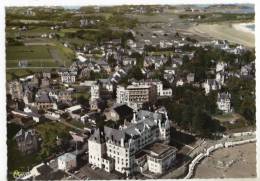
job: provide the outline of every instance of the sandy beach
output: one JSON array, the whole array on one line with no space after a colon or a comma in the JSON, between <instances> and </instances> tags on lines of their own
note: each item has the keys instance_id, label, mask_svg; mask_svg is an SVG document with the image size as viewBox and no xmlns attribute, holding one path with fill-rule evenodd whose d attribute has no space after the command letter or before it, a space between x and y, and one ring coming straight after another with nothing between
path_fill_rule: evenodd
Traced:
<instances>
[{"instance_id":1,"label":"sandy beach","mask_svg":"<svg viewBox=\"0 0 260 181\"><path fill-rule=\"evenodd\" d=\"M226 148L218 150L215 152L209 157L204 159L198 166L195 173L195 178L252 178L256 177L256 144L254 143L249 143L251 144L247 144L234 147L230 148Z\"/></svg>"},{"instance_id":2,"label":"sandy beach","mask_svg":"<svg viewBox=\"0 0 260 181\"><path fill-rule=\"evenodd\" d=\"M248 47L255 47L255 38L254 33L250 32L246 27L245 29L245 24L241 23L235 24L226 23L222 23L220 24L201 24L192 26L188 31L196 35L208 38L215 39L227 40L234 43L238 43Z\"/></svg>"},{"instance_id":3,"label":"sandy beach","mask_svg":"<svg viewBox=\"0 0 260 181\"><path fill-rule=\"evenodd\" d=\"M241 31L248 33L250 33L254 35L256 33L254 31L247 27L247 26L254 25L254 23L237 23L239 24L234 24L232 25L236 30Z\"/></svg>"}]
</instances>

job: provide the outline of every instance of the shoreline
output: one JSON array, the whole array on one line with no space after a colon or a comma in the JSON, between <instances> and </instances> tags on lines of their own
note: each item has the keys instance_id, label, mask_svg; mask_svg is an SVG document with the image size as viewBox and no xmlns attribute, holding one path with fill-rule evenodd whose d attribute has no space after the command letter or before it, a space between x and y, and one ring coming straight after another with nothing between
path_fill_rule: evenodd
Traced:
<instances>
[{"instance_id":1,"label":"shoreline","mask_svg":"<svg viewBox=\"0 0 260 181\"><path fill-rule=\"evenodd\" d=\"M232 147L228 148L230 149L225 148L217 150L209 157L204 158L197 167L192 178L197 179L201 179L224 178L226 179L231 178L253 178L257 175L255 155L256 157L256 143L247 143L249 144L244 144ZM239 170L243 170L247 168L247 172L242 172Z\"/></svg>"},{"instance_id":2,"label":"shoreline","mask_svg":"<svg viewBox=\"0 0 260 181\"><path fill-rule=\"evenodd\" d=\"M238 23L232 25L236 30L245 32L250 33L254 35L255 35L255 31L254 31L251 29L246 26L248 26L256 24L252 22L250 23L240 23L236 24Z\"/></svg>"},{"instance_id":3,"label":"shoreline","mask_svg":"<svg viewBox=\"0 0 260 181\"><path fill-rule=\"evenodd\" d=\"M243 29L241 24L246 24L244 23L237 23L237 28L234 27L235 23L226 23L212 24L208 24L204 24L194 25L189 28L188 30L191 34L198 35L198 36L214 40L215 39L223 40L227 40L233 43L236 43L241 44L247 47L254 48L255 46L255 34L251 32L248 31L250 30L245 31L244 29L248 29L245 26Z\"/></svg>"}]
</instances>

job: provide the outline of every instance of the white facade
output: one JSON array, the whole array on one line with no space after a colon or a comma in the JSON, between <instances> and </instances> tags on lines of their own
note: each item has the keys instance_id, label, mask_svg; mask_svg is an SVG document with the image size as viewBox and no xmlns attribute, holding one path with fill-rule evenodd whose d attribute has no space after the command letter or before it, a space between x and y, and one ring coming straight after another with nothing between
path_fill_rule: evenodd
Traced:
<instances>
[{"instance_id":1,"label":"white facade","mask_svg":"<svg viewBox=\"0 0 260 181\"><path fill-rule=\"evenodd\" d=\"M61 82L64 83L75 83L76 79L76 76L74 75L70 75L69 73L65 73L61 75Z\"/></svg>"},{"instance_id":2,"label":"white facade","mask_svg":"<svg viewBox=\"0 0 260 181\"><path fill-rule=\"evenodd\" d=\"M217 105L219 110L220 110L226 113L232 112L231 105L231 94L229 93L220 93L222 94L218 94Z\"/></svg>"},{"instance_id":3,"label":"white facade","mask_svg":"<svg viewBox=\"0 0 260 181\"><path fill-rule=\"evenodd\" d=\"M120 104L126 104L130 107L135 110L142 108L143 104L146 103L151 103L155 101L157 97L156 88L154 85L144 85L132 84L134 85L130 85L125 88L122 86L118 86L117 89L117 103Z\"/></svg>"},{"instance_id":4,"label":"white facade","mask_svg":"<svg viewBox=\"0 0 260 181\"><path fill-rule=\"evenodd\" d=\"M122 61L123 65L125 66L132 65L136 65L136 59L134 58L124 58Z\"/></svg>"},{"instance_id":5,"label":"white facade","mask_svg":"<svg viewBox=\"0 0 260 181\"><path fill-rule=\"evenodd\" d=\"M149 171L154 173L157 174L162 174L173 165L176 155L177 150L174 148L170 146L164 145L157 143L155 143L155 144L150 147L152 147L151 150L148 150L147 160L148 168Z\"/></svg>"},{"instance_id":6,"label":"white facade","mask_svg":"<svg viewBox=\"0 0 260 181\"><path fill-rule=\"evenodd\" d=\"M216 80L219 84L224 85L225 77L223 74L218 72L216 75Z\"/></svg>"},{"instance_id":7,"label":"white facade","mask_svg":"<svg viewBox=\"0 0 260 181\"><path fill-rule=\"evenodd\" d=\"M221 85L214 79L207 79L205 83L203 85L205 92L206 95L210 93L210 91L215 90L217 90L221 88Z\"/></svg>"},{"instance_id":8,"label":"white facade","mask_svg":"<svg viewBox=\"0 0 260 181\"><path fill-rule=\"evenodd\" d=\"M166 89L162 90L162 92L161 96L170 96L168 97L172 96L172 89L170 88L168 89Z\"/></svg>"},{"instance_id":9,"label":"white facade","mask_svg":"<svg viewBox=\"0 0 260 181\"><path fill-rule=\"evenodd\" d=\"M59 114L56 110L55 112L51 111L46 111L46 113L44 115L45 117L51 120L59 120L61 118L60 113Z\"/></svg>"},{"instance_id":10,"label":"white facade","mask_svg":"<svg viewBox=\"0 0 260 181\"><path fill-rule=\"evenodd\" d=\"M121 173L128 175L133 173L136 169L134 165L135 159L135 154L148 145L152 144L156 141L164 141L165 143L169 143L170 135L170 124L165 109L160 109L154 113L147 111L142 110L133 115L132 123L125 124L118 129L119 130L107 127L104 127L104 130L97 129L89 139L88 141L89 153L89 163L94 165L100 168L104 168L106 171L110 172L112 168Z\"/></svg>"},{"instance_id":11,"label":"white facade","mask_svg":"<svg viewBox=\"0 0 260 181\"><path fill-rule=\"evenodd\" d=\"M134 85L143 85L147 86L151 85L155 85L156 87L157 92L157 96L172 96L172 90L171 88L165 89L163 89L163 85L161 81L157 80L150 79L148 80L144 80L137 82L131 83Z\"/></svg>"},{"instance_id":12,"label":"white facade","mask_svg":"<svg viewBox=\"0 0 260 181\"><path fill-rule=\"evenodd\" d=\"M67 171L76 167L77 166L76 155L75 155L71 153L66 153L58 157L58 169Z\"/></svg>"},{"instance_id":13,"label":"white facade","mask_svg":"<svg viewBox=\"0 0 260 181\"><path fill-rule=\"evenodd\" d=\"M117 96L116 101L119 105L120 104L124 103L129 104L129 91L124 88L126 87L121 86L117 86Z\"/></svg>"},{"instance_id":14,"label":"white facade","mask_svg":"<svg viewBox=\"0 0 260 181\"><path fill-rule=\"evenodd\" d=\"M181 79L177 81L176 84L177 88L179 86L183 86L184 85L184 81Z\"/></svg>"},{"instance_id":15,"label":"white facade","mask_svg":"<svg viewBox=\"0 0 260 181\"><path fill-rule=\"evenodd\" d=\"M98 84L95 84L91 85L91 96L90 100L93 101L100 98L100 88Z\"/></svg>"},{"instance_id":16,"label":"white facade","mask_svg":"<svg viewBox=\"0 0 260 181\"><path fill-rule=\"evenodd\" d=\"M227 64L223 62L218 62L216 66L216 72L224 71L226 66L227 66Z\"/></svg>"},{"instance_id":17,"label":"white facade","mask_svg":"<svg viewBox=\"0 0 260 181\"><path fill-rule=\"evenodd\" d=\"M102 159L103 155L105 152L105 143L101 143L96 140L90 141L89 139L88 143L89 149L89 163L94 165L100 168L102 168Z\"/></svg>"}]
</instances>

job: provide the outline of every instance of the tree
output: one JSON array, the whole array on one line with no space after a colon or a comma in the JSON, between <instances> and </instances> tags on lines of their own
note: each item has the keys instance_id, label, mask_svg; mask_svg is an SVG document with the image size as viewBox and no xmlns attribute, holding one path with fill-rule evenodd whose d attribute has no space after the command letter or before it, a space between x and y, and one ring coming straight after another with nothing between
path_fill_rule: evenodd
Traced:
<instances>
[{"instance_id":1,"label":"tree","mask_svg":"<svg viewBox=\"0 0 260 181\"><path fill-rule=\"evenodd\" d=\"M183 64L186 65L188 62L189 64L189 57L186 55L184 55L182 59L183 60Z\"/></svg>"},{"instance_id":2,"label":"tree","mask_svg":"<svg viewBox=\"0 0 260 181\"><path fill-rule=\"evenodd\" d=\"M203 118L203 113L201 109L196 108L195 111L195 113L192 118L192 127L193 131L197 133L201 133L203 129L204 122L205 120Z\"/></svg>"},{"instance_id":3,"label":"tree","mask_svg":"<svg viewBox=\"0 0 260 181\"><path fill-rule=\"evenodd\" d=\"M128 74L128 78L136 78L134 79L138 80L144 79L144 76L141 70L138 66L134 66L133 68L129 70Z\"/></svg>"},{"instance_id":4,"label":"tree","mask_svg":"<svg viewBox=\"0 0 260 181\"><path fill-rule=\"evenodd\" d=\"M242 62L242 64L247 64L251 62L255 61L255 52L253 52L248 50L246 51L245 52L241 54L240 58Z\"/></svg>"},{"instance_id":5,"label":"tree","mask_svg":"<svg viewBox=\"0 0 260 181\"><path fill-rule=\"evenodd\" d=\"M78 103L82 105L87 106L88 104L88 99L85 98L85 96L81 95L77 98Z\"/></svg>"},{"instance_id":6,"label":"tree","mask_svg":"<svg viewBox=\"0 0 260 181\"><path fill-rule=\"evenodd\" d=\"M191 127L190 126L192 121L193 115L193 107L191 106L185 106L182 112L182 121L181 126L185 128Z\"/></svg>"},{"instance_id":7,"label":"tree","mask_svg":"<svg viewBox=\"0 0 260 181\"><path fill-rule=\"evenodd\" d=\"M112 55L108 57L108 63L111 67L115 67L117 63L117 61L114 57L113 55Z\"/></svg>"},{"instance_id":8,"label":"tree","mask_svg":"<svg viewBox=\"0 0 260 181\"><path fill-rule=\"evenodd\" d=\"M163 65L165 66L172 66L172 61L170 56L168 56L167 62Z\"/></svg>"},{"instance_id":9,"label":"tree","mask_svg":"<svg viewBox=\"0 0 260 181\"><path fill-rule=\"evenodd\" d=\"M138 53L136 52L133 53L129 56L132 58L136 58L137 64L136 62L136 66L139 66L137 67L142 68L144 63L144 57Z\"/></svg>"}]
</instances>

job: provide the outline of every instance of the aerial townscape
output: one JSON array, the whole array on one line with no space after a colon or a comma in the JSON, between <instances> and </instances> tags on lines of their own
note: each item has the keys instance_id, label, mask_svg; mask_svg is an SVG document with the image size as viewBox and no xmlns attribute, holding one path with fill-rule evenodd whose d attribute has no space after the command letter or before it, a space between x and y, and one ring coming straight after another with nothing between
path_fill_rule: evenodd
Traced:
<instances>
[{"instance_id":1,"label":"aerial townscape","mask_svg":"<svg viewBox=\"0 0 260 181\"><path fill-rule=\"evenodd\" d=\"M8 180L103 180L136 179L221 178L256 178L256 157L255 48L254 21L255 13L253 4L223 4L209 5L137 5L62 7L55 6L43 7L6 7L6 92L8 167Z\"/></svg>"}]
</instances>

